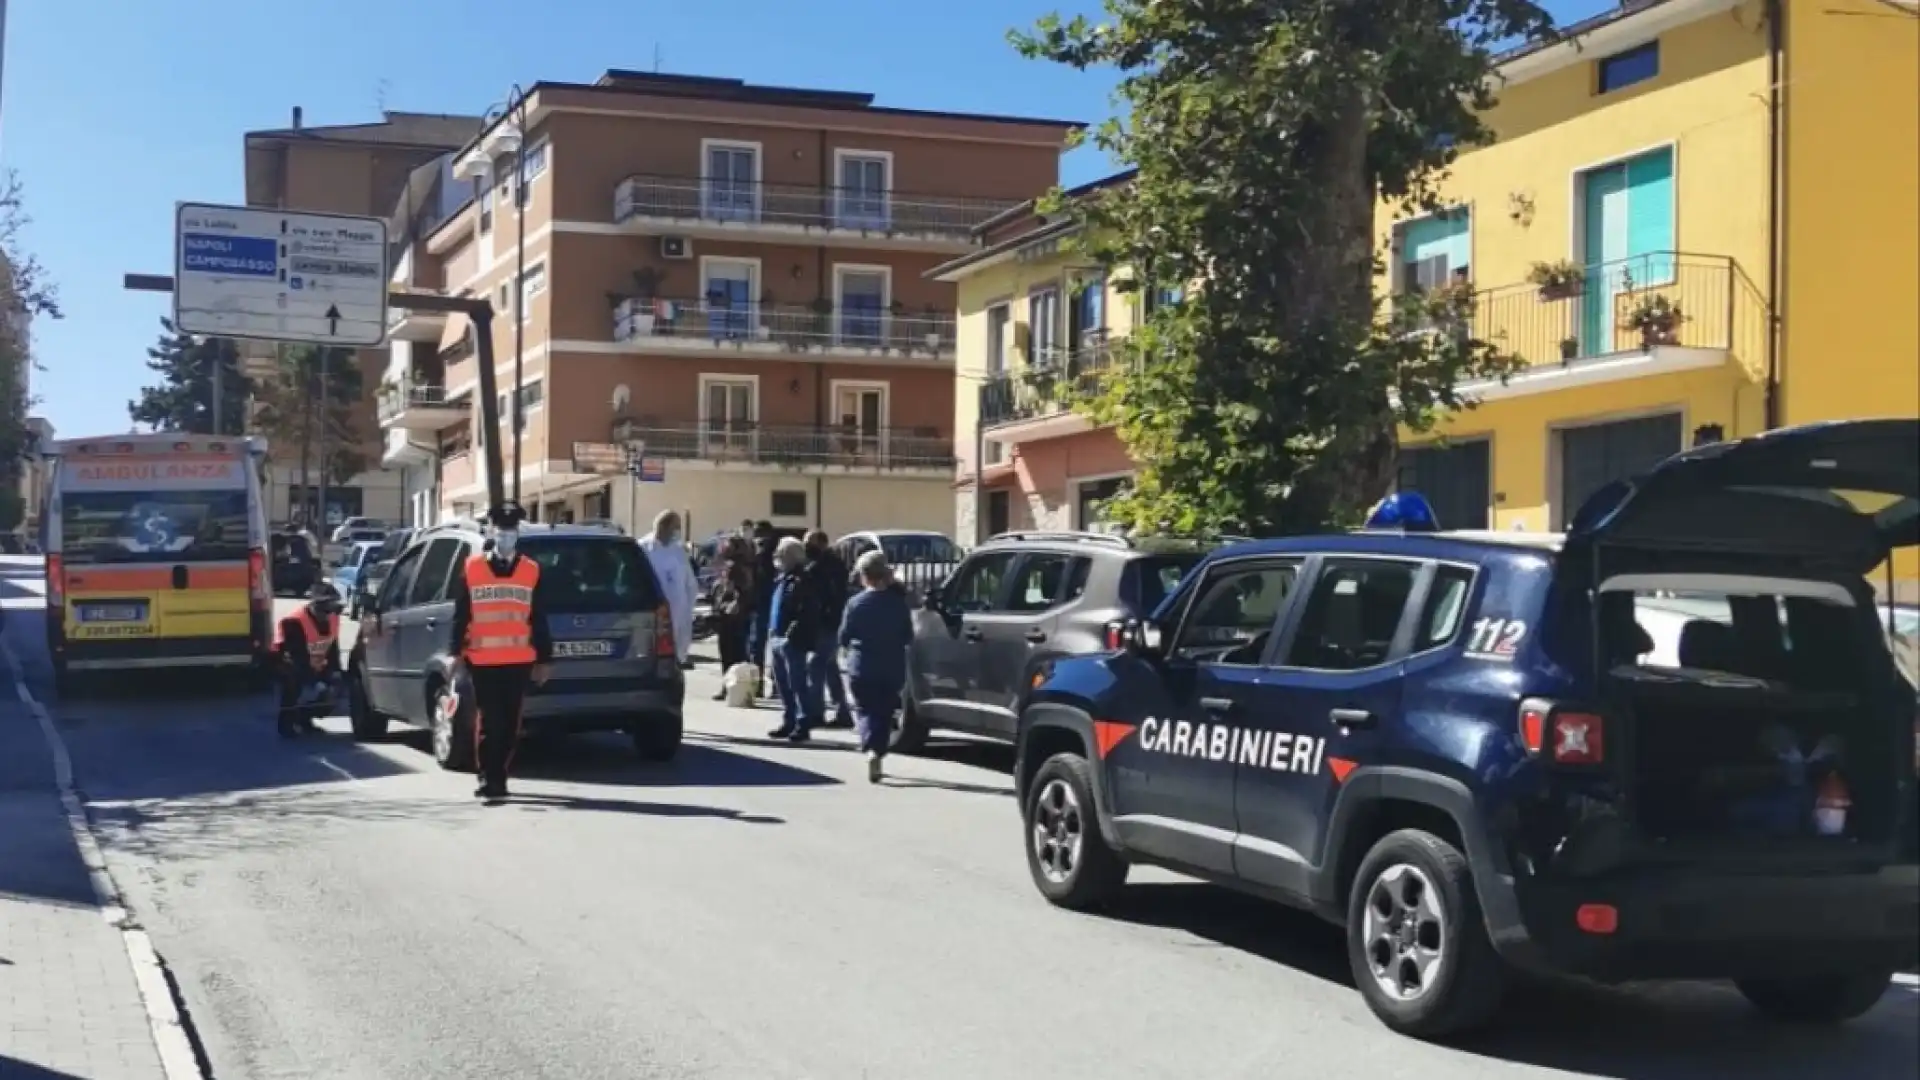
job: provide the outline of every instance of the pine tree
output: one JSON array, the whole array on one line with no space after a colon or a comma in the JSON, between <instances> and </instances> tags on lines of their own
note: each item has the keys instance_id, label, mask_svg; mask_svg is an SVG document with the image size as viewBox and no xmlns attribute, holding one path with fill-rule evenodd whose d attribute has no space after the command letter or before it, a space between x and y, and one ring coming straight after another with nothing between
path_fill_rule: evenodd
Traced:
<instances>
[{"instance_id":1,"label":"pine tree","mask_svg":"<svg viewBox=\"0 0 1920 1080\"><path fill-rule=\"evenodd\" d=\"M238 348L233 339L197 336L180 332L170 319L161 318L163 332L157 344L148 349L148 367L159 376L159 383L141 389L139 397L128 404L130 419L150 430L194 434L240 435L244 432L251 385L241 368ZM218 376L220 405L216 431L214 407L216 372Z\"/></svg>"}]
</instances>

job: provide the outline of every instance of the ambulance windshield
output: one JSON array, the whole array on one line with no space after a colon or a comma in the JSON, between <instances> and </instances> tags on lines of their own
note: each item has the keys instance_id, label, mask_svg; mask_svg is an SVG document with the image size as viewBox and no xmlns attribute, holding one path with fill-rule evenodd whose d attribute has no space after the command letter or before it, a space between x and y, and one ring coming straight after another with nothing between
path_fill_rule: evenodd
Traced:
<instances>
[{"instance_id":1,"label":"ambulance windshield","mask_svg":"<svg viewBox=\"0 0 1920 1080\"><path fill-rule=\"evenodd\" d=\"M68 491L62 495L61 528L62 555L69 565L92 563L245 561L248 557L248 502L245 490L130 492Z\"/></svg>"}]
</instances>

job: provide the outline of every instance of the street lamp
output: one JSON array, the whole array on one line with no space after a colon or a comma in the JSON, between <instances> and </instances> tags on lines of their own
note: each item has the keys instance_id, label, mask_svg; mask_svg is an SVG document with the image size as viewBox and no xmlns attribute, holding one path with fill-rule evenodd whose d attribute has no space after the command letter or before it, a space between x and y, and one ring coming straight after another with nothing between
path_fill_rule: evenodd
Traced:
<instances>
[{"instance_id":1,"label":"street lamp","mask_svg":"<svg viewBox=\"0 0 1920 1080\"><path fill-rule=\"evenodd\" d=\"M526 233L525 226L526 192L527 94L517 82L510 88L505 102L488 110L483 119L486 125L501 119L510 119L516 134L514 156L514 174L511 184L516 220L516 246L515 273L512 284L510 312L513 319L513 386L510 411L513 441L511 472L511 502L520 506L523 426L522 395L524 356L525 253Z\"/></svg>"}]
</instances>

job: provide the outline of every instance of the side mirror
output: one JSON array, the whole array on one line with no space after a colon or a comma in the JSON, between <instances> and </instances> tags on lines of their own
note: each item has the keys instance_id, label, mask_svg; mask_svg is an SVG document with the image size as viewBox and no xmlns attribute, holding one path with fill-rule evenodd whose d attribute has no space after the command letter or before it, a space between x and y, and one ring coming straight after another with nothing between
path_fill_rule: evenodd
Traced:
<instances>
[{"instance_id":1,"label":"side mirror","mask_svg":"<svg viewBox=\"0 0 1920 1080\"><path fill-rule=\"evenodd\" d=\"M1107 624L1106 638L1109 649L1128 652L1135 655L1153 657L1161 655L1164 633L1161 627L1150 619L1131 618Z\"/></svg>"},{"instance_id":2,"label":"side mirror","mask_svg":"<svg viewBox=\"0 0 1920 1080\"><path fill-rule=\"evenodd\" d=\"M922 597L922 607L929 612L944 612L941 590L936 586L928 589Z\"/></svg>"}]
</instances>

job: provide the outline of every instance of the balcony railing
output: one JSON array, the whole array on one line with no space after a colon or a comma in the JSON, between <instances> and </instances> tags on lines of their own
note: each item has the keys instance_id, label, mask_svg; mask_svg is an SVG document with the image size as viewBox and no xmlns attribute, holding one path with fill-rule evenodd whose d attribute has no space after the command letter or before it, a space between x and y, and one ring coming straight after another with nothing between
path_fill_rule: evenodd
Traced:
<instances>
[{"instance_id":1,"label":"balcony railing","mask_svg":"<svg viewBox=\"0 0 1920 1080\"><path fill-rule=\"evenodd\" d=\"M952 357L955 345L955 319L951 313L937 311L899 312L870 307L790 305L767 302L741 305L702 300L632 299L621 303L614 310L614 340L627 343L646 341L670 347L751 347L757 344L772 350L799 352L848 352L928 357Z\"/></svg>"},{"instance_id":2,"label":"balcony railing","mask_svg":"<svg viewBox=\"0 0 1920 1080\"><path fill-rule=\"evenodd\" d=\"M378 403L379 420L384 423L411 409L456 409L462 407L462 400L449 398L444 384L412 380L405 380L398 384L382 388Z\"/></svg>"},{"instance_id":3,"label":"balcony railing","mask_svg":"<svg viewBox=\"0 0 1920 1080\"><path fill-rule=\"evenodd\" d=\"M1526 281L1473 292L1470 320L1453 328L1521 357L1530 366L1559 364L1662 347L1733 349L1740 292L1737 269L1730 258L1665 251L1581 267L1571 280L1552 287ZM1448 331L1444 320L1426 328L1433 333Z\"/></svg>"},{"instance_id":4,"label":"balcony railing","mask_svg":"<svg viewBox=\"0 0 1920 1080\"><path fill-rule=\"evenodd\" d=\"M643 417L617 422L613 432L614 442L638 444L644 456L668 459L794 466L834 466L882 469L952 469L955 460L953 439L931 428L863 428L765 425L748 422L675 422Z\"/></svg>"},{"instance_id":5,"label":"balcony railing","mask_svg":"<svg viewBox=\"0 0 1920 1080\"><path fill-rule=\"evenodd\" d=\"M1033 359L1019 369L988 378L980 388L981 423L988 426L1031 419L1067 411L1099 394L1107 374L1117 366L1120 353L1103 337L1073 350L1046 348L1036 350Z\"/></svg>"},{"instance_id":6,"label":"balcony railing","mask_svg":"<svg viewBox=\"0 0 1920 1080\"><path fill-rule=\"evenodd\" d=\"M684 221L727 226L841 231L866 235L972 242L972 229L1020 202L1016 200L922 194L888 190L784 184L684 176L632 175L617 185L613 218L618 224L640 219Z\"/></svg>"}]
</instances>

